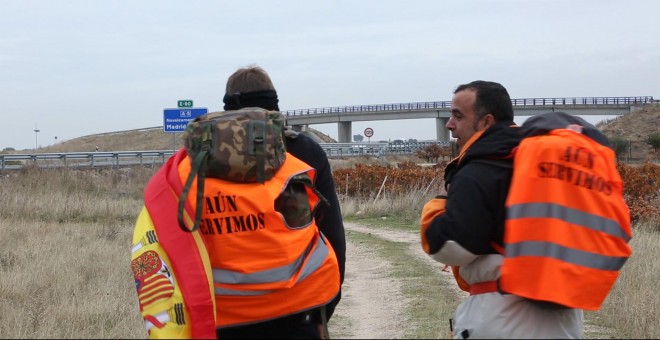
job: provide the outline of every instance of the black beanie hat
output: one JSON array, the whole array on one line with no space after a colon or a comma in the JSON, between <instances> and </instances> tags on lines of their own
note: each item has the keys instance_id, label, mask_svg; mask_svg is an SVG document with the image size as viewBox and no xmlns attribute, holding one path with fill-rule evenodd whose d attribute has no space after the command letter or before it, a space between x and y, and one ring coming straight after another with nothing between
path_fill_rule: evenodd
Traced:
<instances>
[{"instance_id":1,"label":"black beanie hat","mask_svg":"<svg viewBox=\"0 0 660 340\"><path fill-rule=\"evenodd\" d=\"M242 93L226 94L223 99L225 111L230 110L236 110L247 107L258 107L269 110L279 111L278 102L279 102L277 94L275 90L261 90L263 91L258 91Z\"/></svg>"}]
</instances>

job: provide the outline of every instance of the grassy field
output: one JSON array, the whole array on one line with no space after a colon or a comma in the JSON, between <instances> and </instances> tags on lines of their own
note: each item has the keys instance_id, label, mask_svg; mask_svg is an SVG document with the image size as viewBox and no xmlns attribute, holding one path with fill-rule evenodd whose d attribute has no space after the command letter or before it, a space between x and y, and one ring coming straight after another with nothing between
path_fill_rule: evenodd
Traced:
<instances>
[{"instance_id":1,"label":"grassy field","mask_svg":"<svg viewBox=\"0 0 660 340\"><path fill-rule=\"evenodd\" d=\"M660 261L655 260L660 250L660 221L654 220L643 222L633 226L633 238L630 243L633 253L626 263L613 289L598 312L585 311L586 324L592 325L590 338L628 338L632 339L651 338L660 338L660 327L656 327L660 316L660 277ZM415 212L421 211L421 207L432 195L412 192L404 195L386 196L377 201L368 199L360 200L345 198L341 202L345 219L364 224L410 231L417 231L419 227L418 216ZM392 251L392 261L396 261L397 255ZM401 208L401 202L406 202L406 206ZM431 276L427 275L426 279L432 280ZM394 244L387 247L396 247Z\"/></svg>"},{"instance_id":2,"label":"grassy field","mask_svg":"<svg viewBox=\"0 0 660 340\"><path fill-rule=\"evenodd\" d=\"M0 178L3 193L0 197L0 337L5 338L144 338L146 334L140 315L130 265L130 248L133 226L141 205L142 190L152 170L110 171L87 171L29 169L23 173L11 173Z\"/></svg>"},{"instance_id":3,"label":"grassy field","mask_svg":"<svg viewBox=\"0 0 660 340\"><path fill-rule=\"evenodd\" d=\"M43 170L30 168L18 173L8 173L0 176L2 191L0 198L0 336L4 338L144 338L146 334L139 312L130 265L130 248L133 226L142 204L142 190L154 170L140 168L112 170ZM660 234L654 231L659 221L635 226L635 234L632 241L633 255L626 265L613 291L600 311L586 314L590 321L614 329L626 338L660 338L660 328L655 325L660 318L660 263L656 259L660 246ZM417 230L417 215L428 196L418 193L411 193L407 196L391 197L384 195L378 199L354 200L343 196L341 204L346 217L355 220L383 224L382 216L388 216L386 227ZM410 285L405 293L411 296L423 295L435 282L422 266L407 265L403 245L371 239L376 250L394 264L393 275L399 277L416 277L415 282L427 283ZM405 336L426 337L435 334L434 326L422 324ZM434 300L410 308L410 318L422 318ZM355 234L350 237L362 238L366 236Z\"/></svg>"}]
</instances>

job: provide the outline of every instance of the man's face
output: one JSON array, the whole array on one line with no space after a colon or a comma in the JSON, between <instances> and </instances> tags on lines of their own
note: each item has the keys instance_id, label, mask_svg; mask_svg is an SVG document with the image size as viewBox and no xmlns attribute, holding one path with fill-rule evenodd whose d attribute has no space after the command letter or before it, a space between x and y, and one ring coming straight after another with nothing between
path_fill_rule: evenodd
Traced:
<instances>
[{"instance_id":1,"label":"man's face","mask_svg":"<svg viewBox=\"0 0 660 340\"><path fill-rule=\"evenodd\" d=\"M457 139L456 142L459 149L469 140L472 135L481 129L474 108L476 97L476 92L470 89L466 89L455 94L452 99L451 110L451 116L446 124L446 128L451 131L452 137Z\"/></svg>"}]
</instances>

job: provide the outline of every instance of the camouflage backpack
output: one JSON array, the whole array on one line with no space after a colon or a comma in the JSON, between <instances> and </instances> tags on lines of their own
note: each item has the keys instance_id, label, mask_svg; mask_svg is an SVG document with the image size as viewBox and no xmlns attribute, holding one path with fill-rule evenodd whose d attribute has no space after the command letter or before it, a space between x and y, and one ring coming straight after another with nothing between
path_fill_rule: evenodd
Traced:
<instances>
[{"instance_id":1,"label":"camouflage backpack","mask_svg":"<svg viewBox=\"0 0 660 340\"><path fill-rule=\"evenodd\" d=\"M193 231L198 228L201 217L204 188L204 179L208 177L243 183L257 182L262 183L271 178L284 163L286 155L285 146L283 138L284 118L280 112L253 107L232 111L211 112L196 118L189 123L183 135L185 148L191 161L191 171L183 188L178 207L178 220L180 227L186 231ZM188 229L183 222L183 211L190 188L195 177L197 177L197 202L194 225L192 230Z\"/></svg>"}]
</instances>

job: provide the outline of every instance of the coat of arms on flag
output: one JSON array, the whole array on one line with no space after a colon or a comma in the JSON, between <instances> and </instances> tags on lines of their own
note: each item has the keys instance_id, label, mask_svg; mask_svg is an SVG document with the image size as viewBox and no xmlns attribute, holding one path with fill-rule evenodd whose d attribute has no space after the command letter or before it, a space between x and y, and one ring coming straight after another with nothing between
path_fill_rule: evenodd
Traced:
<instances>
[{"instance_id":1,"label":"coat of arms on flag","mask_svg":"<svg viewBox=\"0 0 660 340\"><path fill-rule=\"evenodd\" d=\"M174 285L171 272L164 262L161 259L157 252L151 250L145 252L131 261L131 265L134 276L141 311L154 302L171 297L174 291Z\"/></svg>"}]
</instances>

